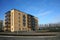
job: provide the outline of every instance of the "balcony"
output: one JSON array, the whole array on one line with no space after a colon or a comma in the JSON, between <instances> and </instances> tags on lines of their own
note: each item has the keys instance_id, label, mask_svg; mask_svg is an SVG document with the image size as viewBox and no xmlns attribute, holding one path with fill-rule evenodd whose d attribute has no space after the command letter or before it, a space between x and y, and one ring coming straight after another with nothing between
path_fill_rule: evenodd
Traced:
<instances>
[{"instance_id":1,"label":"balcony","mask_svg":"<svg viewBox=\"0 0 60 40\"><path fill-rule=\"evenodd\" d=\"M10 21L10 19L8 18L6 18L5 21Z\"/></svg>"},{"instance_id":2,"label":"balcony","mask_svg":"<svg viewBox=\"0 0 60 40\"><path fill-rule=\"evenodd\" d=\"M6 24L5 27L10 28L11 24Z\"/></svg>"},{"instance_id":3,"label":"balcony","mask_svg":"<svg viewBox=\"0 0 60 40\"><path fill-rule=\"evenodd\" d=\"M11 16L9 12L8 14L5 14L5 17L10 17Z\"/></svg>"},{"instance_id":4,"label":"balcony","mask_svg":"<svg viewBox=\"0 0 60 40\"><path fill-rule=\"evenodd\" d=\"M11 11L9 11L4 14L10 14Z\"/></svg>"},{"instance_id":5,"label":"balcony","mask_svg":"<svg viewBox=\"0 0 60 40\"><path fill-rule=\"evenodd\" d=\"M5 24L9 24L11 23L6 21Z\"/></svg>"},{"instance_id":6,"label":"balcony","mask_svg":"<svg viewBox=\"0 0 60 40\"><path fill-rule=\"evenodd\" d=\"M10 18L10 14L9 16L5 15L5 18Z\"/></svg>"},{"instance_id":7,"label":"balcony","mask_svg":"<svg viewBox=\"0 0 60 40\"><path fill-rule=\"evenodd\" d=\"M28 25L28 28L31 28L31 25Z\"/></svg>"}]
</instances>

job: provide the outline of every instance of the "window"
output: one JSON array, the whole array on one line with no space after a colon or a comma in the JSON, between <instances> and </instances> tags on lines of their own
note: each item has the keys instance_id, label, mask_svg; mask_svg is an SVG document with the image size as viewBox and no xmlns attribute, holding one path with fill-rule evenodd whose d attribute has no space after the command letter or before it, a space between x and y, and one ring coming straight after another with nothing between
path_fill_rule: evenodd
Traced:
<instances>
[{"instance_id":1,"label":"window","mask_svg":"<svg viewBox=\"0 0 60 40\"><path fill-rule=\"evenodd\" d=\"M18 13L18 19L20 19L20 13Z\"/></svg>"},{"instance_id":2,"label":"window","mask_svg":"<svg viewBox=\"0 0 60 40\"><path fill-rule=\"evenodd\" d=\"M26 18L24 14L23 16L23 20L27 19Z\"/></svg>"},{"instance_id":3,"label":"window","mask_svg":"<svg viewBox=\"0 0 60 40\"><path fill-rule=\"evenodd\" d=\"M18 18L20 19L20 15Z\"/></svg>"},{"instance_id":4,"label":"window","mask_svg":"<svg viewBox=\"0 0 60 40\"><path fill-rule=\"evenodd\" d=\"M21 30L21 28L18 29Z\"/></svg>"},{"instance_id":5,"label":"window","mask_svg":"<svg viewBox=\"0 0 60 40\"><path fill-rule=\"evenodd\" d=\"M13 28L12 29L13 31Z\"/></svg>"},{"instance_id":6,"label":"window","mask_svg":"<svg viewBox=\"0 0 60 40\"><path fill-rule=\"evenodd\" d=\"M20 24L19 25L20 27Z\"/></svg>"},{"instance_id":7,"label":"window","mask_svg":"<svg viewBox=\"0 0 60 40\"><path fill-rule=\"evenodd\" d=\"M20 19L18 22L20 23Z\"/></svg>"},{"instance_id":8,"label":"window","mask_svg":"<svg viewBox=\"0 0 60 40\"><path fill-rule=\"evenodd\" d=\"M20 13L17 14L20 15Z\"/></svg>"},{"instance_id":9,"label":"window","mask_svg":"<svg viewBox=\"0 0 60 40\"><path fill-rule=\"evenodd\" d=\"M18 24L20 27L20 13L18 13Z\"/></svg>"},{"instance_id":10,"label":"window","mask_svg":"<svg viewBox=\"0 0 60 40\"><path fill-rule=\"evenodd\" d=\"M27 28L23 28L24 32L26 29Z\"/></svg>"},{"instance_id":11,"label":"window","mask_svg":"<svg viewBox=\"0 0 60 40\"><path fill-rule=\"evenodd\" d=\"M32 18L30 16L27 18Z\"/></svg>"},{"instance_id":12,"label":"window","mask_svg":"<svg viewBox=\"0 0 60 40\"><path fill-rule=\"evenodd\" d=\"M23 24L25 27L26 23L26 18L24 14L23 16Z\"/></svg>"}]
</instances>

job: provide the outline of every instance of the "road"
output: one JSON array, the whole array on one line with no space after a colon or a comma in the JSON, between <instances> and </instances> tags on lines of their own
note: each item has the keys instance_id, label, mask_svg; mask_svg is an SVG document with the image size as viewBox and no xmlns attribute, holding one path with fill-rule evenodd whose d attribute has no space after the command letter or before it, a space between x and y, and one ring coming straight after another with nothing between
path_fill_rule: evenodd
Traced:
<instances>
[{"instance_id":1,"label":"road","mask_svg":"<svg viewBox=\"0 0 60 40\"><path fill-rule=\"evenodd\" d=\"M60 37L54 36L0 36L0 40L60 40Z\"/></svg>"},{"instance_id":2,"label":"road","mask_svg":"<svg viewBox=\"0 0 60 40\"><path fill-rule=\"evenodd\" d=\"M0 40L60 40L60 33L59 33L55 36L11 36L7 35L9 36L5 35L0 35ZM43 34L43 33L42 32L42 34Z\"/></svg>"}]
</instances>

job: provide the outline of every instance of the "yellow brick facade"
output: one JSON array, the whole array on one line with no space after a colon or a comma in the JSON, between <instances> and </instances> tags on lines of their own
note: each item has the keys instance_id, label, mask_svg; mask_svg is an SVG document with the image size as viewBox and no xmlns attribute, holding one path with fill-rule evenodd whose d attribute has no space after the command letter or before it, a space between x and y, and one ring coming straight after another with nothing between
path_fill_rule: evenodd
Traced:
<instances>
[{"instance_id":1,"label":"yellow brick facade","mask_svg":"<svg viewBox=\"0 0 60 40\"><path fill-rule=\"evenodd\" d=\"M27 13L21 12L22 11L16 10L16 9L11 10L10 12L7 12L5 15L7 16L5 18L6 18L5 23L6 26L5 27L7 31L15 32L14 31L32 31L35 28L35 29L38 28L38 19L36 17L33 17L32 15L26 14ZM10 17L7 19L8 16ZM9 19L11 20L7 21ZM34 22L32 21L34 19ZM31 18L28 17L30 16ZM9 15L7 15L8 13ZM10 23L10 24L7 24ZM6 23L6 22L8 22ZM35 23L33 24L33 23ZM9 15L10 15L10 16ZM8 25L8 26L7 25ZM33 26L32 26L33 25ZM8 27L9 26L9 27Z\"/></svg>"}]
</instances>

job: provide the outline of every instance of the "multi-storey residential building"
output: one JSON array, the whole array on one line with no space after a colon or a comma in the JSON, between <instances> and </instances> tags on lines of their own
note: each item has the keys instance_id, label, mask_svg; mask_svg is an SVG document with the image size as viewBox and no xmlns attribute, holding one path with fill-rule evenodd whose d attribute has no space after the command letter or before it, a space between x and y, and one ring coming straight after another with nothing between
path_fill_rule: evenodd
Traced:
<instances>
[{"instance_id":1,"label":"multi-storey residential building","mask_svg":"<svg viewBox=\"0 0 60 40\"><path fill-rule=\"evenodd\" d=\"M27 14L18 10L14 9L11 10L5 13L5 31L12 31L10 32L19 31L33 31L37 29L38 29L38 19L35 17L29 14Z\"/></svg>"}]
</instances>

